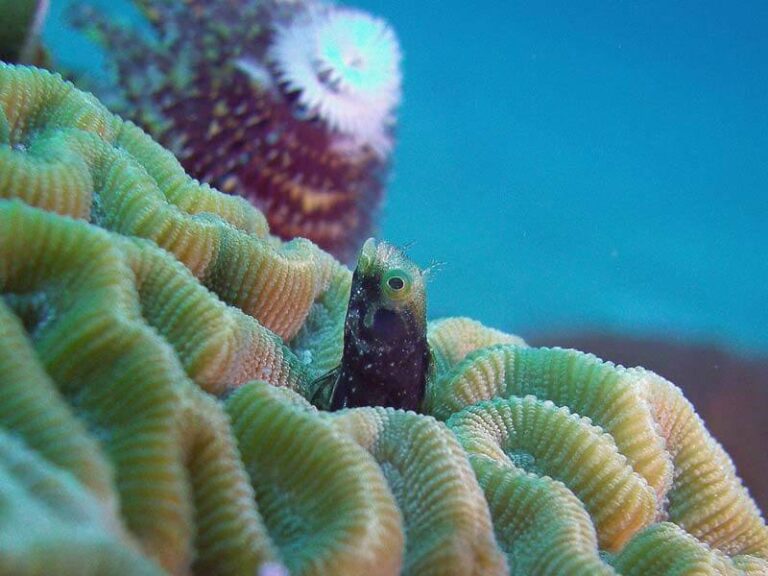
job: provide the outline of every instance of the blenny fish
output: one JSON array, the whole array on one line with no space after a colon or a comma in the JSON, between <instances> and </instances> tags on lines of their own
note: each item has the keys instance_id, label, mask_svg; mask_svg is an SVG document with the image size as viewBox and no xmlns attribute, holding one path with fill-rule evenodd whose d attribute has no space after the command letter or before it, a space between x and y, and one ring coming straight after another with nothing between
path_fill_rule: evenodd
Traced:
<instances>
[{"instance_id":1,"label":"blenny fish","mask_svg":"<svg viewBox=\"0 0 768 576\"><path fill-rule=\"evenodd\" d=\"M346 263L350 261L373 228L382 198L394 138L395 112L401 97L400 49L395 34L385 21L360 10L318 0L132 0L147 18L153 33L121 26L81 1L74 10L72 21L102 45L114 72L108 82L84 84L120 115L135 122L176 155L189 174L227 193L243 196L265 213L272 233L284 239L305 236Z\"/></svg>"},{"instance_id":2,"label":"blenny fish","mask_svg":"<svg viewBox=\"0 0 768 576\"><path fill-rule=\"evenodd\" d=\"M368 406L384 406L418 411L423 399L431 364L431 356L426 335L426 310L425 275L401 250L388 243L368 239L361 250L353 275L349 303L345 321L343 354L340 367L317 381L312 401L318 406L335 410L347 407Z\"/></svg>"}]
</instances>

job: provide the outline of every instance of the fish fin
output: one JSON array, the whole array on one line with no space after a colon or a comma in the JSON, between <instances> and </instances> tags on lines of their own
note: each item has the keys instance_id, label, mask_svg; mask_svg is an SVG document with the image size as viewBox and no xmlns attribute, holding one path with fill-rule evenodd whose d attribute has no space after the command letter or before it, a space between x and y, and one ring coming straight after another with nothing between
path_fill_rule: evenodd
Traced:
<instances>
[{"instance_id":1,"label":"fish fin","mask_svg":"<svg viewBox=\"0 0 768 576\"><path fill-rule=\"evenodd\" d=\"M333 393L336 387L338 376L340 372L340 366L335 368L313 380L309 385L308 398L311 403L321 410L329 410Z\"/></svg>"},{"instance_id":2,"label":"fish fin","mask_svg":"<svg viewBox=\"0 0 768 576\"><path fill-rule=\"evenodd\" d=\"M426 370L424 397L426 397L427 389L436 383L437 377L437 368L435 356L435 353L431 346L427 345L426 359L427 363ZM422 398L423 403L424 398Z\"/></svg>"}]
</instances>

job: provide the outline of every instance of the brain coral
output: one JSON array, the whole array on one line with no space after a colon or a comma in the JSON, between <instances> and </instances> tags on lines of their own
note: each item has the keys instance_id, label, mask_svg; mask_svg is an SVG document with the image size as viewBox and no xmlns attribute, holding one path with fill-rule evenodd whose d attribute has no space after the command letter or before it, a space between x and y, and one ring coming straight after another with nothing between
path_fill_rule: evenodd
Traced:
<instances>
[{"instance_id":1,"label":"brain coral","mask_svg":"<svg viewBox=\"0 0 768 576\"><path fill-rule=\"evenodd\" d=\"M382 196L393 140L394 113L401 97L400 50L393 31L385 22L366 13L323 1L229 0L170 2L166 0L133 0L153 28L153 35L126 28L82 5L74 21L103 44L117 72L109 84L99 83L92 88L109 101L112 108L139 125L175 154L190 174L228 193L244 196L265 213L273 233L283 238L306 237L345 261L350 261L371 230Z\"/></svg>"},{"instance_id":2,"label":"brain coral","mask_svg":"<svg viewBox=\"0 0 768 576\"><path fill-rule=\"evenodd\" d=\"M428 333L434 367L420 413L371 406L324 413L304 399L316 377L338 365L351 272L306 240L280 241L270 235L263 216L242 199L222 194L188 177L173 157L133 125L113 116L93 98L48 72L0 64L0 503L0 574L250 574L288 571L292 574L558 574L687 575L768 574L768 529L726 456L674 384L640 368L626 369L573 350L529 348L518 338L461 317L430 323Z\"/></svg>"}]
</instances>

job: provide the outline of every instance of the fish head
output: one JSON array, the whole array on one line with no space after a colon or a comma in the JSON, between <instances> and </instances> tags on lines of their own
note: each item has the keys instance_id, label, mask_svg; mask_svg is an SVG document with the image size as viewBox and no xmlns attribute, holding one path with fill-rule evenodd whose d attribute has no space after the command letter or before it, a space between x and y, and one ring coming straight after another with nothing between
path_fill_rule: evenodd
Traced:
<instances>
[{"instance_id":1,"label":"fish head","mask_svg":"<svg viewBox=\"0 0 768 576\"><path fill-rule=\"evenodd\" d=\"M347 329L353 331L366 345L387 348L404 345L415 339L422 339L426 325L425 277L419 267L409 259L401 249L387 242L370 238L364 244L360 252L354 273L347 320Z\"/></svg>"}]
</instances>

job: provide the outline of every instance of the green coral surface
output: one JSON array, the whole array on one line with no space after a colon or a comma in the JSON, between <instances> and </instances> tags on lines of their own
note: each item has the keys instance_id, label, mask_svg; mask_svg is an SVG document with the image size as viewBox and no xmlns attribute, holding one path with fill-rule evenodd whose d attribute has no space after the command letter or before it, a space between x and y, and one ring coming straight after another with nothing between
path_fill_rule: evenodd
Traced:
<instances>
[{"instance_id":1,"label":"green coral surface","mask_svg":"<svg viewBox=\"0 0 768 576\"><path fill-rule=\"evenodd\" d=\"M675 385L641 368L626 369L573 350L528 348L522 340L461 317L432 322L427 333L435 365L420 414L373 406L325 413L304 400L314 380L339 363L351 272L305 239L284 243L270 236L263 216L245 202L190 179L171 154L60 77L37 69L0 64L0 574L257 574L261 567L281 565L292 574L384 575L603 574L768 574L768 529L728 458Z\"/></svg>"}]
</instances>

